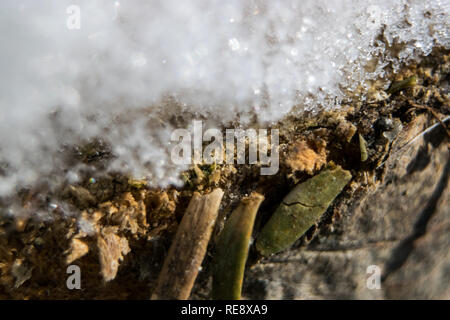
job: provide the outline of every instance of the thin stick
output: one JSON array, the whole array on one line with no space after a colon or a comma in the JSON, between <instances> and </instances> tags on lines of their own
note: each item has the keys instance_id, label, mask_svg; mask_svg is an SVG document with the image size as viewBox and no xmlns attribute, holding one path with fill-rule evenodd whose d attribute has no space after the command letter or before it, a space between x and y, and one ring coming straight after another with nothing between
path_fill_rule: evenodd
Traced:
<instances>
[{"instance_id":1,"label":"thin stick","mask_svg":"<svg viewBox=\"0 0 450 320\"><path fill-rule=\"evenodd\" d=\"M162 270L158 278L156 287L151 297L152 300L159 299L174 299L185 300L189 298L191 290L200 268L206 252L208 243L216 220L218 215L218 211L222 197L224 193L219 187L209 194L203 196L198 193L194 193L183 217L164 263Z\"/></svg>"}]
</instances>

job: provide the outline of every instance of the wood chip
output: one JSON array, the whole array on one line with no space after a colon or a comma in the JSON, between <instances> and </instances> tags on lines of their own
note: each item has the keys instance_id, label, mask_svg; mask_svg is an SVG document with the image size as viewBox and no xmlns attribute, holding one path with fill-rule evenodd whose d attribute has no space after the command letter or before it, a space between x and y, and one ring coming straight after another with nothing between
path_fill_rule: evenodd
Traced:
<instances>
[{"instance_id":1,"label":"wood chip","mask_svg":"<svg viewBox=\"0 0 450 320\"><path fill-rule=\"evenodd\" d=\"M69 266L72 262L80 258L89 252L89 248L87 244L80 240L75 238L73 238L71 242L71 247L70 247L68 256L66 258L66 262Z\"/></svg>"},{"instance_id":2,"label":"wood chip","mask_svg":"<svg viewBox=\"0 0 450 320\"><path fill-rule=\"evenodd\" d=\"M105 227L102 231L98 236L97 241L99 251L101 267L101 273L103 278L106 282L115 279L119 266L120 261L122 261L124 256L130 252L127 239L123 237L116 235L119 227Z\"/></svg>"},{"instance_id":3,"label":"wood chip","mask_svg":"<svg viewBox=\"0 0 450 320\"><path fill-rule=\"evenodd\" d=\"M183 217L164 263L162 270L158 278L156 287L150 299L173 299L184 300L188 299L195 280L199 271L206 252L209 240L218 215L218 211L222 197L224 193L219 187L209 194L203 196L198 193L194 193Z\"/></svg>"}]
</instances>

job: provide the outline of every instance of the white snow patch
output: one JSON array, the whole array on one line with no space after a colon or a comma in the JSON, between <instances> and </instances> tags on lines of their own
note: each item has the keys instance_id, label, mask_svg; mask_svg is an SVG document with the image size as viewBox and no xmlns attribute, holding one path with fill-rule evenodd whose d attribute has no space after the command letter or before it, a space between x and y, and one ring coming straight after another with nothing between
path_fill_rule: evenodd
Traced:
<instances>
[{"instance_id":1,"label":"white snow patch","mask_svg":"<svg viewBox=\"0 0 450 320\"><path fill-rule=\"evenodd\" d=\"M390 63L396 68L405 61L429 54L434 46L449 46L448 30L450 2L437 0L341 0L262 1L212 0L117 1L101 0L2 0L0 4L0 30L1 36L0 71L0 162L9 174L0 177L0 195L10 195L17 187L31 184L43 179L56 183L64 177L58 174L63 171L75 182L77 175L71 168L66 168L60 152L63 145L71 145L90 137L98 136L114 145L117 157L111 168L149 178L153 185L164 186L181 183L177 175L184 168L172 166L169 156L171 128L167 121L173 116L189 112L207 116L213 126L256 114L259 122L269 125L289 113L294 105L302 105L300 111L339 107L339 100L345 95L340 89L352 90L364 80L383 76L385 66ZM66 26L69 15L66 11L70 5L79 6L81 15L80 29L69 30ZM404 44L402 50L395 57L378 38L383 36L389 45ZM364 67L372 58L378 61L375 71L367 72ZM167 96L175 97L178 106L162 103Z\"/></svg>"}]
</instances>

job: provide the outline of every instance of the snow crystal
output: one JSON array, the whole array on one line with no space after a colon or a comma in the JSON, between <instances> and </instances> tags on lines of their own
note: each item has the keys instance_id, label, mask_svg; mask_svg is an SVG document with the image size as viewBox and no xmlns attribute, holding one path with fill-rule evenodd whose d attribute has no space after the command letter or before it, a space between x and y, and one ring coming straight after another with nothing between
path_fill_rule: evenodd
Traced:
<instances>
[{"instance_id":1,"label":"snow crystal","mask_svg":"<svg viewBox=\"0 0 450 320\"><path fill-rule=\"evenodd\" d=\"M178 175L182 167L175 167L169 159L170 135L173 129L168 120L174 116L189 113L206 117L212 126L255 116L259 122L268 126L292 111L294 105L301 106L298 111L338 108L340 99L366 80L384 76L383 70L389 65L396 69L404 62L429 54L434 46L449 47L448 28L450 1L386 0L279 0L275 1L203 0L184 1L174 0L157 1L57 0L2 0L0 6L0 27L2 38L0 57L0 152L0 195L10 194L19 186L34 184L37 180L60 181L60 171L72 181L76 180L76 168L66 168L61 149L92 137L99 137L113 145L116 157L110 168L148 178L153 185L165 186L180 183ZM68 28L75 12L78 7L80 14L79 27ZM377 64L368 72L365 67L372 60ZM388 49L394 46L399 49L394 52Z\"/></svg>"}]
</instances>

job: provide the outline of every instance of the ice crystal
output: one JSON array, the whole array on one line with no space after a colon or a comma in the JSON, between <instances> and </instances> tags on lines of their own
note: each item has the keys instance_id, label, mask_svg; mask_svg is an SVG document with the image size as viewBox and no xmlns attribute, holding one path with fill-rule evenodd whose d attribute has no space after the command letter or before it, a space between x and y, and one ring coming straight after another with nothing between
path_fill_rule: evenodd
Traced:
<instances>
[{"instance_id":1,"label":"ice crystal","mask_svg":"<svg viewBox=\"0 0 450 320\"><path fill-rule=\"evenodd\" d=\"M185 1L173 0L157 1L57 0L3 0L0 5L0 28L2 36L0 62L0 195L10 194L18 187L45 181L55 184L65 179L75 180L77 168L69 168L63 158L64 148L96 136L112 144L115 157L110 168L148 178L153 185L163 186L180 183L178 175L182 167L174 167L169 158L171 123L173 116L191 114L208 118L210 125L221 125L241 119L244 126L254 114L259 122L268 126L294 110L298 112L337 108L342 98L367 80L382 77L387 66L398 68L402 63L428 55L435 46L449 47L448 28L450 2L437 0L424 1L410 0L311 0L243 1L201 0ZM74 7L79 9L79 27L69 28L69 19L74 19Z\"/></svg>"}]
</instances>

